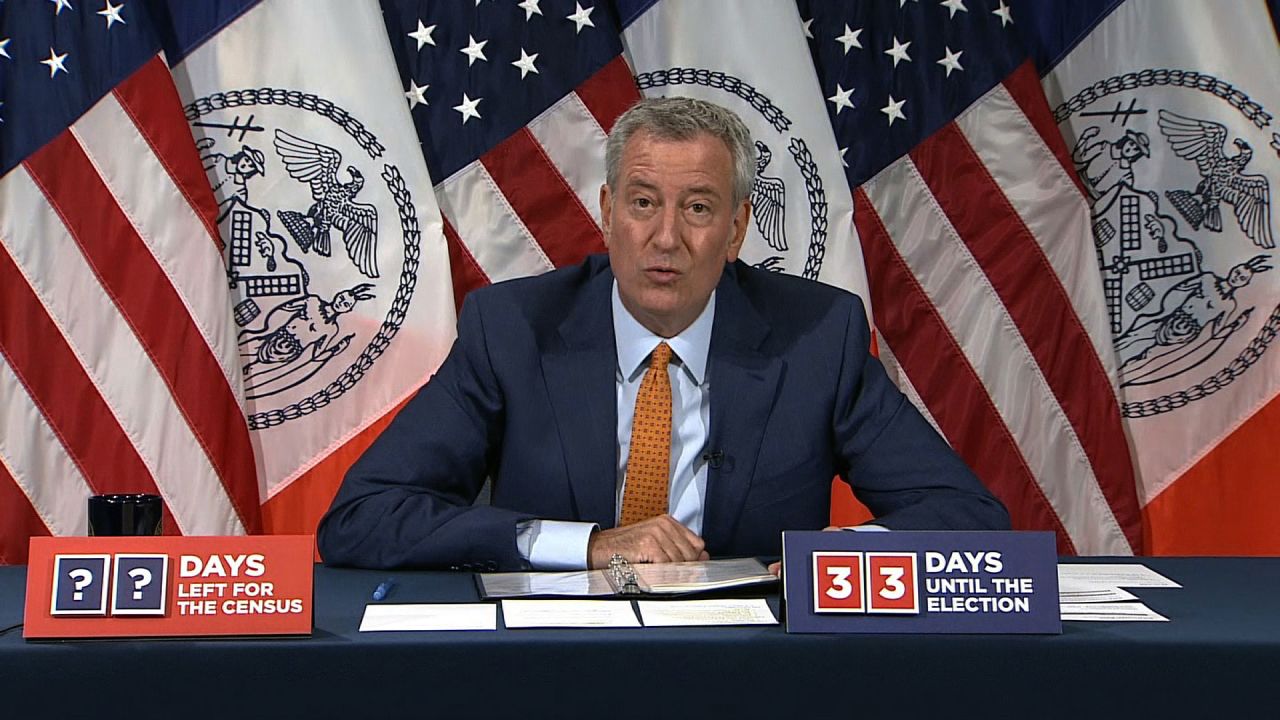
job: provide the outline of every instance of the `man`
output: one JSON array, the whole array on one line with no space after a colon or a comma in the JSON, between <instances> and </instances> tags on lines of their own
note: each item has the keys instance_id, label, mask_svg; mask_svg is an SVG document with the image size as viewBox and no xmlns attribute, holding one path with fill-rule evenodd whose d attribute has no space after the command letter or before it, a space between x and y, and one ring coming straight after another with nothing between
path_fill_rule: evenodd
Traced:
<instances>
[{"instance_id":1,"label":"man","mask_svg":"<svg viewBox=\"0 0 1280 720\"><path fill-rule=\"evenodd\" d=\"M608 255L541 276L502 283L471 293L460 314L458 341L440 369L351 470L319 529L319 545L326 562L374 567L441 566L468 569L565 569L603 566L615 552L634 562L682 561L717 556L779 554L782 529L818 529L827 524L831 477L845 476L882 527L910 529L1007 528L1009 516L889 380L869 350L870 337L861 302L849 293L817 283L751 268L736 260L749 223L754 151L749 132L732 112L700 100L669 98L643 100L617 120L606 149L607 181L599 196ZM490 505L472 505L486 477L494 479Z\"/></svg>"},{"instance_id":2,"label":"man","mask_svg":"<svg viewBox=\"0 0 1280 720\"><path fill-rule=\"evenodd\" d=\"M1102 200L1121 187L1133 189L1135 177L1134 168L1140 159L1150 157L1149 137L1145 133L1127 129L1125 135L1114 141L1104 139L1094 140L1101 130L1096 126L1090 126L1082 132L1073 151L1073 159L1085 183L1090 200L1100 207L1105 207L1111 200Z\"/></svg>"}]
</instances>

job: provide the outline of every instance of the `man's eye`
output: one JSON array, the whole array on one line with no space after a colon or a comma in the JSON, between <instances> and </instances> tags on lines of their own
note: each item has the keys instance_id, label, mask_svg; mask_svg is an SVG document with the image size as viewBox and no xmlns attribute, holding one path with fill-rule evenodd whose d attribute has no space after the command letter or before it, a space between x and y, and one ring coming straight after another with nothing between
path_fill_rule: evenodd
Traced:
<instances>
[{"instance_id":1,"label":"man's eye","mask_svg":"<svg viewBox=\"0 0 1280 720\"><path fill-rule=\"evenodd\" d=\"M709 206L703 203L694 203L690 205L690 210L695 213L700 214L708 212L710 210Z\"/></svg>"},{"instance_id":2,"label":"man's eye","mask_svg":"<svg viewBox=\"0 0 1280 720\"><path fill-rule=\"evenodd\" d=\"M652 202L647 198L636 198L633 203L637 208L646 209L652 206Z\"/></svg>"}]
</instances>

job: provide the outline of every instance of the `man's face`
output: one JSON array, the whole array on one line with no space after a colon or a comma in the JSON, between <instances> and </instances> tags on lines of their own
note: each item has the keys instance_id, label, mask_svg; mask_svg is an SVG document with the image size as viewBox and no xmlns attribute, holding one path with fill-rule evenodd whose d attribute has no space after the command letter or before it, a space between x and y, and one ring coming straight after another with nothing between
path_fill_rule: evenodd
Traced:
<instances>
[{"instance_id":1,"label":"man's face","mask_svg":"<svg viewBox=\"0 0 1280 720\"><path fill-rule=\"evenodd\" d=\"M1130 138L1126 137L1120 141L1120 150L1123 158L1132 162L1138 159L1142 154L1140 146Z\"/></svg>"},{"instance_id":2,"label":"man's face","mask_svg":"<svg viewBox=\"0 0 1280 720\"><path fill-rule=\"evenodd\" d=\"M748 228L749 200L732 203L732 160L726 144L706 133L688 141L660 140L643 131L631 137L623 151L617 188L601 187L600 199L606 244L623 305L644 327L663 337L671 337L688 327L704 308L721 275L726 262L735 261Z\"/></svg>"}]
</instances>

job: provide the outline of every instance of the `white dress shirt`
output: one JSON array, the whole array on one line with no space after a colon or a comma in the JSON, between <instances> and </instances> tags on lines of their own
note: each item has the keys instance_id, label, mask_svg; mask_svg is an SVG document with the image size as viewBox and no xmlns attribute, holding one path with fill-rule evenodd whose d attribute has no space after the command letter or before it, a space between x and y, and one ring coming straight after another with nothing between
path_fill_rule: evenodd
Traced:
<instances>
[{"instance_id":1,"label":"white dress shirt","mask_svg":"<svg viewBox=\"0 0 1280 720\"><path fill-rule=\"evenodd\" d=\"M623 306L615 280L612 293L612 313L616 347L615 385L617 408L617 460L615 513L620 512L626 477L626 469L636 398L653 349L664 339L674 352L668 369L672 390L672 442L670 463L669 514L696 534L701 534L707 485L707 460L705 448L709 431L710 407L708 357L715 306L714 292L702 312L687 329L672 338L662 338L643 327ZM572 570L587 568L587 547L591 532L598 527L593 523L546 520L531 520L517 524L517 549L535 570Z\"/></svg>"}]
</instances>

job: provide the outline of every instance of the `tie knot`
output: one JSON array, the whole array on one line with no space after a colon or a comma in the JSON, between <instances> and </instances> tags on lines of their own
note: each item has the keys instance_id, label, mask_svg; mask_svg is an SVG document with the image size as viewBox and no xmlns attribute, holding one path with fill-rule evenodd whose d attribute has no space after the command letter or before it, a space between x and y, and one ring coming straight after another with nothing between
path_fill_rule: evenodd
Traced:
<instances>
[{"instance_id":1,"label":"tie knot","mask_svg":"<svg viewBox=\"0 0 1280 720\"><path fill-rule=\"evenodd\" d=\"M672 351L669 345L665 341L659 343L652 352L649 368L652 370L665 370L672 356Z\"/></svg>"}]
</instances>

